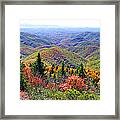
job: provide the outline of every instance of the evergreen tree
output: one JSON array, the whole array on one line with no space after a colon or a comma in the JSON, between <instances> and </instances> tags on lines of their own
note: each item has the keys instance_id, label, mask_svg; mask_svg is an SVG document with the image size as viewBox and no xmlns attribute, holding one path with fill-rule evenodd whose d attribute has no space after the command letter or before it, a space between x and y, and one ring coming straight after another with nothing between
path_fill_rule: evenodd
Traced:
<instances>
[{"instance_id":1,"label":"evergreen tree","mask_svg":"<svg viewBox=\"0 0 120 120\"><path fill-rule=\"evenodd\" d=\"M25 66L25 64L21 63L20 64L20 69L21 73L22 71Z\"/></svg>"},{"instance_id":2,"label":"evergreen tree","mask_svg":"<svg viewBox=\"0 0 120 120\"><path fill-rule=\"evenodd\" d=\"M77 66L76 73L77 75L78 73L80 68L78 67Z\"/></svg>"},{"instance_id":3,"label":"evergreen tree","mask_svg":"<svg viewBox=\"0 0 120 120\"><path fill-rule=\"evenodd\" d=\"M65 75L64 66L64 60L62 63L62 76Z\"/></svg>"},{"instance_id":4,"label":"evergreen tree","mask_svg":"<svg viewBox=\"0 0 120 120\"><path fill-rule=\"evenodd\" d=\"M51 74L55 73L54 72L55 64L54 66L54 64L52 65Z\"/></svg>"},{"instance_id":5,"label":"evergreen tree","mask_svg":"<svg viewBox=\"0 0 120 120\"><path fill-rule=\"evenodd\" d=\"M38 73L40 76L44 76L44 71L45 71L43 62L41 62L40 52L39 54L38 52L37 61L37 67Z\"/></svg>"},{"instance_id":6,"label":"evergreen tree","mask_svg":"<svg viewBox=\"0 0 120 120\"><path fill-rule=\"evenodd\" d=\"M85 77L85 74L83 64L81 62L80 67L79 76L83 78Z\"/></svg>"}]
</instances>

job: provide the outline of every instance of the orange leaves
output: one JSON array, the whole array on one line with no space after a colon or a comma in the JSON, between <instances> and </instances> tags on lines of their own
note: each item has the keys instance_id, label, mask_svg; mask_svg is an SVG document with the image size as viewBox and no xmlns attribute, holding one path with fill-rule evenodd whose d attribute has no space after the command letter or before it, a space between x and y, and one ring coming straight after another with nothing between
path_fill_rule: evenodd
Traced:
<instances>
[{"instance_id":1,"label":"orange leaves","mask_svg":"<svg viewBox=\"0 0 120 120\"><path fill-rule=\"evenodd\" d=\"M72 75L70 78L69 76L65 83L59 85L60 90L64 91L71 88L75 88L80 90L85 86L84 79L83 79L78 76Z\"/></svg>"},{"instance_id":2,"label":"orange leaves","mask_svg":"<svg viewBox=\"0 0 120 120\"><path fill-rule=\"evenodd\" d=\"M28 96L27 92L21 91L20 92L20 99L23 100L28 100L32 97Z\"/></svg>"},{"instance_id":3,"label":"orange leaves","mask_svg":"<svg viewBox=\"0 0 120 120\"><path fill-rule=\"evenodd\" d=\"M97 82L100 80L100 72L89 69L84 70L86 71L86 74L92 78Z\"/></svg>"},{"instance_id":4,"label":"orange leaves","mask_svg":"<svg viewBox=\"0 0 120 120\"><path fill-rule=\"evenodd\" d=\"M82 78L78 76L72 75L72 76L67 78L69 79L67 80L70 85L71 83L71 85L75 87L73 88L83 89L81 88L85 86L84 79L82 79Z\"/></svg>"},{"instance_id":5,"label":"orange leaves","mask_svg":"<svg viewBox=\"0 0 120 120\"><path fill-rule=\"evenodd\" d=\"M31 68L27 66L23 68L23 74L28 77L30 77L32 74Z\"/></svg>"},{"instance_id":6,"label":"orange leaves","mask_svg":"<svg viewBox=\"0 0 120 120\"><path fill-rule=\"evenodd\" d=\"M32 72L30 67L26 66L23 70L23 73L26 77L29 83L32 85L42 84L43 80L42 82L42 79L36 76L33 76Z\"/></svg>"},{"instance_id":7,"label":"orange leaves","mask_svg":"<svg viewBox=\"0 0 120 120\"><path fill-rule=\"evenodd\" d=\"M66 81L67 83L73 86L77 81L78 77L79 76L71 75L73 76L69 77L68 78Z\"/></svg>"},{"instance_id":8,"label":"orange leaves","mask_svg":"<svg viewBox=\"0 0 120 120\"><path fill-rule=\"evenodd\" d=\"M54 83L48 83L46 87L47 88L51 90L55 88L56 86L56 84Z\"/></svg>"},{"instance_id":9,"label":"orange leaves","mask_svg":"<svg viewBox=\"0 0 120 120\"><path fill-rule=\"evenodd\" d=\"M50 72L52 70L52 66L49 66L44 69L48 72Z\"/></svg>"},{"instance_id":10,"label":"orange leaves","mask_svg":"<svg viewBox=\"0 0 120 120\"><path fill-rule=\"evenodd\" d=\"M42 84L42 79L41 79L37 77L33 77L32 82L34 85L41 84Z\"/></svg>"},{"instance_id":11,"label":"orange leaves","mask_svg":"<svg viewBox=\"0 0 120 120\"><path fill-rule=\"evenodd\" d=\"M64 84L60 84L59 87L61 91L64 91L68 89L71 89L73 87L71 85L67 83L62 83Z\"/></svg>"}]
</instances>

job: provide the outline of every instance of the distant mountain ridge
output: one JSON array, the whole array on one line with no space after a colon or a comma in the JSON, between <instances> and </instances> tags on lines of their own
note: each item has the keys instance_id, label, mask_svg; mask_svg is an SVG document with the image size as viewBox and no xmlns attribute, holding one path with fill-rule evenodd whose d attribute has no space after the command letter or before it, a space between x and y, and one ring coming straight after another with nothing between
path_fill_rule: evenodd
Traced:
<instances>
[{"instance_id":1,"label":"distant mountain ridge","mask_svg":"<svg viewBox=\"0 0 120 120\"><path fill-rule=\"evenodd\" d=\"M20 43L21 49L20 47L21 59L23 60L27 58L27 61L30 61L32 57L28 57L33 53L37 51L40 51L43 57L44 61L48 64L53 64L51 63L58 64L59 64L64 60L66 64L76 64L82 62L86 64L86 65L94 68L97 69L100 67L100 29L96 28L52 28L46 28L42 27L44 28L21 28L20 31ZM45 57L43 54L44 52L46 55ZM32 59L33 62L35 60L33 59ZM60 58L60 59L57 58L61 57Z\"/></svg>"},{"instance_id":2,"label":"distant mountain ridge","mask_svg":"<svg viewBox=\"0 0 120 120\"><path fill-rule=\"evenodd\" d=\"M66 46L68 43L68 46L72 46L76 46L75 43L79 43L84 41L87 42L85 41L90 42L98 42L98 45L100 40L100 36L99 32L82 32L75 34L71 35L73 34L65 33L58 33L60 34L56 33L57 34L51 33L53 34L46 33L45 35L43 34L33 34L26 32L20 32L20 42L24 44L29 45L35 48L36 47L37 47L41 45L49 45L53 44L56 45L65 44L66 48L67 46ZM67 39L66 37L67 35Z\"/></svg>"}]
</instances>

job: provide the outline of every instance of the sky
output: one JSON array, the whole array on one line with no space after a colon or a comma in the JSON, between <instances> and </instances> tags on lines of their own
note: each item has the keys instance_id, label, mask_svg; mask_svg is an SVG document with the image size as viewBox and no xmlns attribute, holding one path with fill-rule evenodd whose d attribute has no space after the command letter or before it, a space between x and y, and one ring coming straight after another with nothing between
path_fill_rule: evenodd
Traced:
<instances>
[{"instance_id":1,"label":"sky","mask_svg":"<svg viewBox=\"0 0 120 120\"><path fill-rule=\"evenodd\" d=\"M39 26L43 27L41 26L46 27L80 27L81 28L86 27L95 28L99 28L100 26L100 21L96 20L21 20L20 22L20 26L21 28L25 28L29 27L27 28L32 27L41 27Z\"/></svg>"}]
</instances>

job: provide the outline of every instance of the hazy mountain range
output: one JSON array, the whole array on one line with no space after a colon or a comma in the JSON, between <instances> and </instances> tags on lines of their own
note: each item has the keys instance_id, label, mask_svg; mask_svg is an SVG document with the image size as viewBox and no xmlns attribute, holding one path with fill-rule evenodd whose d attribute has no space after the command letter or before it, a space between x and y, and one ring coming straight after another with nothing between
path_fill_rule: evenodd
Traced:
<instances>
[{"instance_id":1,"label":"hazy mountain range","mask_svg":"<svg viewBox=\"0 0 120 120\"><path fill-rule=\"evenodd\" d=\"M98 28L83 28L61 27L51 26L47 27L43 26L38 26L37 28L33 26L29 27L20 29L20 46L21 60L25 61L32 62L34 61L37 55L38 50L40 51L42 59L46 64L50 64L51 65L52 63L60 65L63 60L65 61L65 64L73 65L77 65L83 62L86 66L91 67L94 69L99 69L100 65L100 29Z\"/></svg>"}]
</instances>

